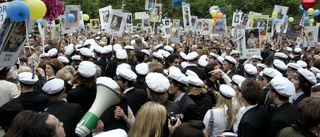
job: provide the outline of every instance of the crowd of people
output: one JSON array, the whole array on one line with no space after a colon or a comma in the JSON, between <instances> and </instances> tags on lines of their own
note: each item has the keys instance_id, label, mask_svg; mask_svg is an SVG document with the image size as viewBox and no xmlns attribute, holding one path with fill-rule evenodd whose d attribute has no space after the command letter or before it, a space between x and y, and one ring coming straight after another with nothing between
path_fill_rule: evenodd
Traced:
<instances>
[{"instance_id":1,"label":"crowd of people","mask_svg":"<svg viewBox=\"0 0 320 137\"><path fill-rule=\"evenodd\" d=\"M281 40L273 39L261 43L261 55L255 55L248 59L242 59L236 43L227 35L212 38L198 37L192 37L189 30L181 36L181 43L172 43L160 35L138 34L125 34L121 37L110 36L103 32L98 31L85 33L61 34L59 42L51 39L50 34L46 35L45 46L41 46L41 39L39 34L32 34L22 51L14 66L8 67L0 67L0 124L4 137L76 137L75 129L80 120L93 104L97 93L97 83L101 82L102 78L108 77L109 81L104 84L122 97L121 102L106 109L100 117L94 128L89 136L138 137L220 137L224 136L255 137L291 137L295 136L315 137L320 136L320 70L320 59L318 47L304 47L299 43L289 39L284 35Z\"/></svg>"}]
</instances>

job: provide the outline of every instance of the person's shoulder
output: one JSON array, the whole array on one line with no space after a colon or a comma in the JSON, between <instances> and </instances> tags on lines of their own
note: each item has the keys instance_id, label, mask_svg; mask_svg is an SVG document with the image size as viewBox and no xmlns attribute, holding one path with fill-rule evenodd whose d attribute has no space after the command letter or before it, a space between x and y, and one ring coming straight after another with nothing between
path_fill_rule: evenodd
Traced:
<instances>
[{"instance_id":1,"label":"person's shoulder","mask_svg":"<svg viewBox=\"0 0 320 137\"><path fill-rule=\"evenodd\" d=\"M278 137L305 137L303 135L298 132L292 127L285 127L287 128L282 128L284 129L280 130L277 136Z\"/></svg>"}]
</instances>

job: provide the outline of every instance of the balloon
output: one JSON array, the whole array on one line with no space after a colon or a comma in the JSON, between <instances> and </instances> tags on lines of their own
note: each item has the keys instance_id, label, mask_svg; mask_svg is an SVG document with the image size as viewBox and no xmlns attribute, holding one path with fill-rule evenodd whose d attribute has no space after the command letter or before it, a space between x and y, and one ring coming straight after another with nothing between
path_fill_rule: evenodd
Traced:
<instances>
[{"instance_id":1,"label":"balloon","mask_svg":"<svg viewBox=\"0 0 320 137\"><path fill-rule=\"evenodd\" d=\"M273 12L272 14L272 18L277 18L278 14L277 12Z\"/></svg>"},{"instance_id":2,"label":"balloon","mask_svg":"<svg viewBox=\"0 0 320 137\"><path fill-rule=\"evenodd\" d=\"M180 29L183 30L184 29L181 25Z\"/></svg>"},{"instance_id":3,"label":"balloon","mask_svg":"<svg viewBox=\"0 0 320 137\"><path fill-rule=\"evenodd\" d=\"M309 11L305 10L304 9L303 14L308 14L308 12Z\"/></svg>"},{"instance_id":4,"label":"balloon","mask_svg":"<svg viewBox=\"0 0 320 137\"><path fill-rule=\"evenodd\" d=\"M161 28L160 31L163 32L164 32L164 28Z\"/></svg>"},{"instance_id":5,"label":"balloon","mask_svg":"<svg viewBox=\"0 0 320 137\"><path fill-rule=\"evenodd\" d=\"M221 27L220 29L220 26L215 26L214 29L216 31L220 31Z\"/></svg>"},{"instance_id":6,"label":"balloon","mask_svg":"<svg viewBox=\"0 0 320 137\"><path fill-rule=\"evenodd\" d=\"M320 15L320 11L318 9L314 11L314 16L316 16Z\"/></svg>"},{"instance_id":7,"label":"balloon","mask_svg":"<svg viewBox=\"0 0 320 137\"><path fill-rule=\"evenodd\" d=\"M43 19L39 19L37 20L36 21L37 24L42 24L43 23Z\"/></svg>"},{"instance_id":8,"label":"balloon","mask_svg":"<svg viewBox=\"0 0 320 137\"><path fill-rule=\"evenodd\" d=\"M215 6L211 6L209 9L209 13L211 14L212 10L216 10L218 14L219 11L220 13L220 8L218 6L214 5Z\"/></svg>"},{"instance_id":9,"label":"balloon","mask_svg":"<svg viewBox=\"0 0 320 137\"><path fill-rule=\"evenodd\" d=\"M83 14L83 19L84 21L88 21L90 19L89 15L85 14Z\"/></svg>"},{"instance_id":10,"label":"balloon","mask_svg":"<svg viewBox=\"0 0 320 137\"><path fill-rule=\"evenodd\" d=\"M309 24L313 24L314 23L314 19L310 19L309 22Z\"/></svg>"},{"instance_id":11,"label":"balloon","mask_svg":"<svg viewBox=\"0 0 320 137\"><path fill-rule=\"evenodd\" d=\"M313 8L309 8L308 10L308 14L312 14L310 15L314 14L314 9Z\"/></svg>"},{"instance_id":12,"label":"balloon","mask_svg":"<svg viewBox=\"0 0 320 137\"><path fill-rule=\"evenodd\" d=\"M149 11L150 13L154 11L154 9L153 8L149 8Z\"/></svg>"},{"instance_id":13,"label":"balloon","mask_svg":"<svg viewBox=\"0 0 320 137\"><path fill-rule=\"evenodd\" d=\"M302 13L304 13L304 7L303 9L302 5L299 6L299 11Z\"/></svg>"},{"instance_id":14,"label":"balloon","mask_svg":"<svg viewBox=\"0 0 320 137\"><path fill-rule=\"evenodd\" d=\"M23 0L23 2L25 2L29 8L30 10L30 18L34 20L37 20L43 18L45 16L47 9L45 4L40 0Z\"/></svg>"},{"instance_id":15,"label":"balloon","mask_svg":"<svg viewBox=\"0 0 320 137\"><path fill-rule=\"evenodd\" d=\"M213 39L214 37L215 36L211 34L210 37L210 39Z\"/></svg>"},{"instance_id":16,"label":"balloon","mask_svg":"<svg viewBox=\"0 0 320 137\"><path fill-rule=\"evenodd\" d=\"M213 10L209 13L214 17L217 15L217 11L215 10Z\"/></svg>"},{"instance_id":17,"label":"balloon","mask_svg":"<svg viewBox=\"0 0 320 137\"><path fill-rule=\"evenodd\" d=\"M302 0L301 3L302 6L304 10L308 10L308 9L313 7L315 4L315 0Z\"/></svg>"},{"instance_id":18,"label":"balloon","mask_svg":"<svg viewBox=\"0 0 320 137\"><path fill-rule=\"evenodd\" d=\"M305 17L304 19L304 23L308 23L310 20L310 18L309 17Z\"/></svg>"},{"instance_id":19,"label":"balloon","mask_svg":"<svg viewBox=\"0 0 320 137\"><path fill-rule=\"evenodd\" d=\"M273 20L273 24L277 24L279 20L277 19L279 18L274 18Z\"/></svg>"},{"instance_id":20,"label":"balloon","mask_svg":"<svg viewBox=\"0 0 320 137\"><path fill-rule=\"evenodd\" d=\"M216 21L214 19L211 21L211 25L214 26L216 25Z\"/></svg>"},{"instance_id":21,"label":"balloon","mask_svg":"<svg viewBox=\"0 0 320 137\"><path fill-rule=\"evenodd\" d=\"M168 17L166 15L164 19L168 19Z\"/></svg>"},{"instance_id":22,"label":"balloon","mask_svg":"<svg viewBox=\"0 0 320 137\"><path fill-rule=\"evenodd\" d=\"M171 27L173 24L170 22L169 26Z\"/></svg>"},{"instance_id":23,"label":"balloon","mask_svg":"<svg viewBox=\"0 0 320 137\"><path fill-rule=\"evenodd\" d=\"M293 22L294 20L293 16L292 18L291 16L288 20L290 21L288 22Z\"/></svg>"},{"instance_id":24,"label":"balloon","mask_svg":"<svg viewBox=\"0 0 320 137\"><path fill-rule=\"evenodd\" d=\"M218 19L218 24L221 25L223 24L223 20L222 19Z\"/></svg>"},{"instance_id":25,"label":"balloon","mask_svg":"<svg viewBox=\"0 0 320 137\"><path fill-rule=\"evenodd\" d=\"M69 13L67 17L69 21L73 21L75 18L73 14Z\"/></svg>"},{"instance_id":26,"label":"balloon","mask_svg":"<svg viewBox=\"0 0 320 137\"><path fill-rule=\"evenodd\" d=\"M163 28L164 25L162 24L160 24L160 28Z\"/></svg>"},{"instance_id":27,"label":"balloon","mask_svg":"<svg viewBox=\"0 0 320 137\"><path fill-rule=\"evenodd\" d=\"M155 15L155 12L152 12L150 13L152 17L153 16Z\"/></svg>"},{"instance_id":28,"label":"balloon","mask_svg":"<svg viewBox=\"0 0 320 137\"><path fill-rule=\"evenodd\" d=\"M223 13L218 13L216 16L216 18L222 18L223 17Z\"/></svg>"},{"instance_id":29,"label":"balloon","mask_svg":"<svg viewBox=\"0 0 320 137\"><path fill-rule=\"evenodd\" d=\"M6 11L8 17L12 20L18 22L24 21L26 19L30 16L30 10L28 6L24 2L20 1L14 1L10 2L7 6L5 11Z\"/></svg>"},{"instance_id":30,"label":"balloon","mask_svg":"<svg viewBox=\"0 0 320 137\"><path fill-rule=\"evenodd\" d=\"M47 11L44 17L46 20L51 21L55 20L59 15L61 15L64 9L64 1L66 0L42 0L46 6L47 7Z\"/></svg>"},{"instance_id":31,"label":"balloon","mask_svg":"<svg viewBox=\"0 0 320 137\"><path fill-rule=\"evenodd\" d=\"M172 30L172 34L175 34L177 30L174 28Z\"/></svg>"},{"instance_id":32,"label":"balloon","mask_svg":"<svg viewBox=\"0 0 320 137\"><path fill-rule=\"evenodd\" d=\"M289 15L285 15L285 19L284 17L285 21L287 21L289 17L287 16Z\"/></svg>"}]
</instances>

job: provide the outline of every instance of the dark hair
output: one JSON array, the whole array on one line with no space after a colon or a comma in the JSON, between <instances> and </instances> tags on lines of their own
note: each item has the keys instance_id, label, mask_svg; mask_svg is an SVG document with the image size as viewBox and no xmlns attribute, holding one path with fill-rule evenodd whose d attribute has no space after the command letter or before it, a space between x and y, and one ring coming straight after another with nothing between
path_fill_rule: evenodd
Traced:
<instances>
[{"instance_id":1,"label":"dark hair","mask_svg":"<svg viewBox=\"0 0 320 137\"><path fill-rule=\"evenodd\" d=\"M274 92L275 92L279 99L280 100L284 102L289 100L289 97L286 97L280 94L274 89L272 87L271 91Z\"/></svg>"},{"instance_id":2,"label":"dark hair","mask_svg":"<svg viewBox=\"0 0 320 137\"><path fill-rule=\"evenodd\" d=\"M179 56L175 54L172 54L170 55L165 59L164 68L165 69L169 68L174 61L175 59L179 59Z\"/></svg>"},{"instance_id":3,"label":"dark hair","mask_svg":"<svg viewBox=\"0 0 320 137\"><path fill-rule=\"evenodd\" d=\"M215 69L213 68L219 64L215 61L215 62L207 64L207 66L205 68L205 74L207 78L210 78L211 74L210 76L209 72Z\"/></svg>"},{"instance_id":4,"label":"dark hair","mask_svg":"<svg viewBox=\"0 0 320 137\"><path fill-rule=\"evenodd\" d=\"M311 92L320 92L320 85L316 85L311 88Z\"/></svg>"},{"instance_id":5,"label":"dark hair","mask_svg":"<svg viewBox=\"0 0 320 137\"><path fill-rule=\"evenodd\" d=\"M261 95L262 88L261 87L258 82L252 79L247 79L242 83L241 88L242 97L251 105L255 105L259 99Z\"/></svg>"},{"instance_id":6,"label":"dark hair","mask_svg":"<svg viewBox=\"0 0 320 137\"><path fill-rule=\"evenodd\" d=\"M50 46L46 46L44 49L44 52L47 53L48 53L49 50L53 48L53 47L49 45Z\"/></svg>"},{"instance_id":7,"label":"dark hair","mask_svg":"<svg viewBox=\"0 0 320 137\"><path fill-rule=\"evenodd\" d=\"M171 137L203 137L203 130L205 130L205 126L201 121L191 120L191 121L183 123L179 126L176 129L173 133Z\"/></svg>"},{"instance_id":8,"label":"dark hair","mask_svg":"<svg viewBox=\"0 0 320 137\"><path fill-rule=\"evenodd\" d=\"M303 127L307 129L310 129L314 127L318 127L318 126L320 123L320 110L319 112L320 104L320 99L317 98L307 97L300 102L297 107L296 120L297 125Z\"/></svg>"},{"instance_id":9,"label":"dark hair","mask_svg":"<svg viewBox=\"0 0 320 137\"><path fill-rule=\"evenodd\" d=\"M49 116L49 114L47 113L40 113L40 114L34 111L26 110L21 112L14 118L14 119L8 131L4 136L5 137L54 137L55 135L55 126L46 124L46 121Z\"/></svg>"},{"instance_id":10,"label":"dark hair","mask_svg":"<svg viewBox=\"0 0 320 137\"><path fill-rule=\"evenodd\" d=\"M137 62L142 63L145 59L145 54L143 52L138 51L138 53L137 51L135 55L136 55Z\"/></svg>"},{"instance_id":11,"label":"dark hair","mask_svg":"<svg viewBox=\"0 0 320 137\"><path fill-rule=\"evenodd\" d=\"M293 78L298 78L299 82L299 85L300 89L308 95L310 95L311 91L311 89L312 85L308 84L310 82L306 82L305 78L300 77L302 76L297 76L295 74Z\"/></svg>"},{"instance_id":12,"label":"dark hair","mask_svg":"<svg viewBox=\"0 0 320 137\"><path fill-rule=\"evenodd\" d=\"M51 59L50 61L49 59L49 63L48 61L46 65L50 65L53 69L55 74L61 69L64 67L63 63L62 63L57 59Z\"/></svg>"},{"instance_id":13,"label":"dark hair","mask_svg":"<svg viewBox=\"0 0 320 137\"><path fill-rule=\"evenodd\" d=\"M78 73L77 73L75 77L76 77L75 83L71 83L74 84L78 84L79 87L84 87L82 88L88 89L92 87L92 86L96 86L96 80L95 76L94 76L90 78L86 78L82 76Z\"/></svg>"},{"instance_id":14,"label":"dark hair","mask_svg":"<svg viewBox=\"0 0 320 137\"><path fill-rule=\"evenodd\" d=\"M10 69L6 67L4 68L0 71L0 80L5 80L8 72L9 72Z\"/></svg>"},{"instance_id":15,"label":"dark hair","mask_svg":"<svg viewBox=\"0 0 320 137\"><path fill-rule=\"evenodd\" d=\"M174 86L178 87L178 91L179 90L182 92L186 92L186 87L188 86L180 82L169 77L170 82L174 84Z\"/></svg>"},{"instance_id":16,"label":"dark hair","mask_svg":"<svg viewBox=\"0 0 320 137\"><path fill-rule=\"evenodd\" d=\"M17 102L14 102L10 101L6 103L0 108L0 127L6 131L4 132L7 132L12 122L16 115L22 111L23 111L23 107L21 103Z\"/></svg>"}]
</instances>

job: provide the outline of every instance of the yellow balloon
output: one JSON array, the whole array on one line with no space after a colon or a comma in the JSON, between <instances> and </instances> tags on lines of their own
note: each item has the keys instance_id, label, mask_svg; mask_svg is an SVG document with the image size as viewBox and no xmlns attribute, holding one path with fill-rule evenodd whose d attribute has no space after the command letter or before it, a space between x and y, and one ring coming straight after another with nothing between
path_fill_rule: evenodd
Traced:
<instances>
[{"instance_id":1,"label":"yellow balloon","mask_svg":"<svg viewBox=\"0 0 320 137\"><path fill-rule=\"evenodd\" d=\"M164 28L159 29L162 31L160 32L164 32Z\"/></svg>"},{"instance_id":2,"label":"yellow balloon","mask_svg":"<svg viewBox=\"0 0 320 137\"><path fill-rule=\"evenodd\" d=\"M174 27L172 30L172 34L175 34L176 33L176 29Z\"/></svg>"},{"instance_id":3,"label":"yellow balloon","mask_svg":"<svg viewBox=\"0 0 320 137\"><path fill-rule=\"evenodd\" d=\"M314 12L314 9L313 8L309 8L308 10L308 14L312 14L313 16Z\"/></svg>"},{"instance_id":4,"label":"yellow balloon","mask_svg":"<svg viewBox=\"0 0 320 137\"><path fill-rule=\"evenodd\" d=\"M184 29L181 25L180 29L183 30Z\"/></svg>"},{"instance_id":5,"label":"yellow balloon","mask_svg":"<svg viewBox=\"0 0 320 137\"><path fill-rule=\"evenodd\" d=\"M216 25L216 21L213 19L212 18L211 25L214 26Z\"/></svg>"},{"instance_id":6,"label":"yellow balloon","mask_svg":"<svg viewBox=\"0 0 320 137\"><path fill-rule=\"evenodd\" d=\"M313 24L314 23L314 19L310 19L309 24Z\"/></svg>"},{"instance_id":7,"label":"yellow balloon","mask_svg":"<svg viewBox=\"0 0 320 137\"><path fill-rule=\"evenodd\" d=\"M272 14L272 18L277 18L278 14L277 12L273 12Z\"/></svg>"},{"instance_id":8,"label":"yellow balloon","mask_svg":"<svg viewBox=\"0 0 320 137\"><path fill-rule=\"evenodd\" d=\"M30 18L34 20L37 20L43 18L45 16L47 9L45 3L40 0L24 0L24 1L28 6L30 10Z\"/></svg>"},{"instance_id":9,"label":"yellow balloon","mask_svg":"<svg viewBox=\"0 0 320 137\"><path fill-rule=\"evenodd\" d=\"M217 15L217 11L215 10L213 10L209 13L214 17Z\"/></svg>"},{"instance_id":10,"label":"yellow balloon","mask_svg":"<svg viewBox=\"0 0 320 137\"><path fill-rule=\"evenodd\" d=\"M155 15L155 12L152 12L150 13L152 17L153 16Z\"/></svg>"},{"instance_id":11,"label":"yellow balloon","mask_svg":"<svg viewBox=\"0 0 320 137\"><path fill-rule=\"evenodd\" d=\"M84 21L88 21L90 19L89 15L85 14L83 14L83 19Z\"/></svg>"},{"instance_id":12,"label":"yellow balloon","mask_svg":"<svg viewBox=\"0 0 320 137\"><path fill-rule=\"evenodd\" d=\"M288 20L290 21L288 22L293 22L294 20L293 16L292 18L291 16Z\"/></svg>"},{"instance_id":13,"label":"yellow balloon","mask_svg":"<svg viewBox=\"0 0 320 137\"><path fill-rule=\"evenodd\" d=\"M213 39L214 37L214 35L212 33L210 36L210 39Z\"/></svg>"},{"instance_id":14,"label":"yellow balloon","mask_svg":"<svg viewBox=\"0 0 320 137\"><path fill-rule=\"evenodd\" d=\"M170 22L169 26L171 27L173 24Z\"/></svg>"}]
</instances>

